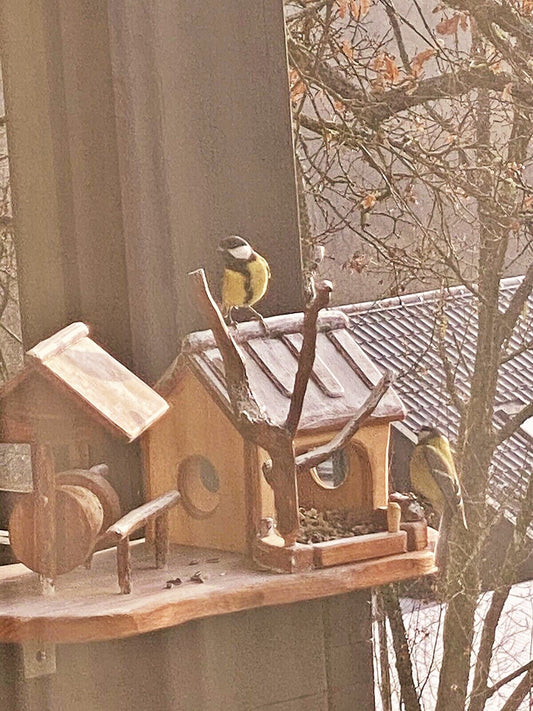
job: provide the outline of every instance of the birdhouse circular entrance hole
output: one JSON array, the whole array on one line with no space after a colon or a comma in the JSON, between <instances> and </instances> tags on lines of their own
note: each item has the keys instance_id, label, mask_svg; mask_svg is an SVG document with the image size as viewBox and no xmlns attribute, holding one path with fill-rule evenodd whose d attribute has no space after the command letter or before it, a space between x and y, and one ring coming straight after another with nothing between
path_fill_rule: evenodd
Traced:
<instances>
[{"instance_id":1,"label":"birdhouse circular entrance hole","mask_svg":"<svg viewBox=\"0 0 533 711\"><path fill-rule=\"evenodd\" d=\"M310 470L312 476L316 483L327 489L333 489L342 485L346 479L349 469L349 459L346 451L343 449L336 452L330 457L320 464Z\"/></svg>"},{"instance_id":2,"label":"birdhouse circular entrance hole","mask_svg":"<svg viewBox=\"0 0 533 711\"><path fill-rule=\"evenodd\" d=\"M189 514L197 518L204 518L214 513L218 506L220 497L219 493L220 483L216 469L208 459L200 455L191 455L181 462L178 469L178 488L182 497L182 503Z\"/></svg>"}]
</instances>

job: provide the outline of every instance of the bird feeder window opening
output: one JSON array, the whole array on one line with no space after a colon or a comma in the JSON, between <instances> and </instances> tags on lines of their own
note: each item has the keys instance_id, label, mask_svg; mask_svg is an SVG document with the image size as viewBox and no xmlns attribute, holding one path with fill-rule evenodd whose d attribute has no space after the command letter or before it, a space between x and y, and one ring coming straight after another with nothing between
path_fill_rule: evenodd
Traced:
<instances>
[{"instance_id":1,"label":"bird feeder window opening","mask_svg":"<svg viewBox=\"0 0 533 711\"><path fill-rule=\"evenodd\" d=\"M320 464L311 469L311 475L316 482L318 484L326 489L334 489L342 485L346 479L349 469L349 457L346 449L342 449Z\"/></svg>"},{"instance_id":2,"label":"bird feeder window opening","mask_svg":"<svg viewBox=\"0 0 533 711\"><path fill-rule=\"evenodd\" d=\"M298 478L298 489L300 505L306 508L313 507L320 511L331 509L349 510L366 515L373 510L373 484L371 467L365 448L352 441L346 447L334 453L331 457L307 472L302 472ZM297 447L298 454L308 448ZM321 437L316 443L320 446L323 442Z\"/></svg>"},{"instance_id":3,"label":"bird feeder window opening","mask_svg":"<svg viewBox=\"0 0 533 711\"><path fill-rule=\"evenodd\" d=\"M178 469L178 480L177 485L182 497L183 504L187 512L195 518L204 518L213 514L219 505L220 493L219 495L220 481L216 469L208 459L200 455L191 455L182 461Z\"/></svg>"}]
</instances>

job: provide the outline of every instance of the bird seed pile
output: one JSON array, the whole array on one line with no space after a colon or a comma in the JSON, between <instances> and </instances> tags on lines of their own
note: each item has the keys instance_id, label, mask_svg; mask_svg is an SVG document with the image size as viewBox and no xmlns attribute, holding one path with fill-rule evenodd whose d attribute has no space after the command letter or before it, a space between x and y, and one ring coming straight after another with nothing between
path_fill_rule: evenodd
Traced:
<instances>
[{"instance_id":1,"label":"bird seed pile","mask_svg":"<svg viewBox=\"0 0 533 711\"><path fill-rule=\"evenodd\" d=\"M382 529L371 521L362 522L360 516L354 512L334 509L321 512L314 508L299 507L300 528L297 542L309 544L378 532Z\"/></svg>"}]
</instances>

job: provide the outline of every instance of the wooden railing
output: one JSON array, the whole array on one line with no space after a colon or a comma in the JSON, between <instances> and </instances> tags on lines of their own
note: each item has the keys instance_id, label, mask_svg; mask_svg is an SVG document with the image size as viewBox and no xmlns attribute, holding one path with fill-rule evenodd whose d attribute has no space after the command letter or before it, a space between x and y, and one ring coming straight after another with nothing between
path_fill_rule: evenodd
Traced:
<instances>
[{"instance_id":1,"label":"wooden railing","mask_svg":"<svg viewBox=\"0 0 533 711\"><path fill-rule=\"evenodd\" d=\"M169 548L168 525L169 510L177 504L180 498L178 490L172 490L144 504L126 514L108 528L104 535L104 540L117 546L117 570L119 587L122 594L129 594L131 590L131 568L130 537L133 532L144 526L149 522L155 519L155 560L156 568L165 568Z\"/></svg>"}]
</instances>

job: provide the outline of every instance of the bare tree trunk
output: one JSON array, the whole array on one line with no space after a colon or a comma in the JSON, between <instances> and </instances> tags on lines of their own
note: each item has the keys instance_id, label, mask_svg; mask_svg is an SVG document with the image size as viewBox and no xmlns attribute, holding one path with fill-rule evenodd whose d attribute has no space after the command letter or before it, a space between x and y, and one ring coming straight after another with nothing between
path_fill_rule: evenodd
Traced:
<instances>
[{"instance_id":1,"label":"bare tree trunk","mask_svg":"<svg viewBox=\"0 0 533 711\"><path fill-rule=\"evenodd\" d=\"M414 683L411 657L397 591L397 586L392 584L382 587L381 592L385 608L391 629L396 659L396 664L405 711L421 711L419 700Z\"/></svg>"},{"instance_id":2,"label":"bare tree trunk","mask_svg":"<svg viewBox=\"0 0 533 711\"><path fill-rule=\"evenodd\" d=\"M494 445L492 419L500 355L498 298L508 234L503 232L494 211L490 122L490 99L487 91L479 90L477 104L477 160L479 168L478 187L484 198L478 198L478 214L480 225L479 290L478 340L469 401L461 422L458 457L467 504L469 531L461 531L456 525L452 531L452 540L455 544L447 571L446 590L449 601L445 617L443 633L443 660L439 682L436 711L460 711L465 708L470 669L475 613L480 590L479 573L479 551L485 526L485 495Z\"/></svg>"},{"instance_id":3,"label":"bare tree trunk","mask_svg":"<svg viewBox=\"0 0 533 711\"><path fill-rule=\"evenodd\" d=\"M390 664L386 623L386 613L382 593L379 589L374 592L376 622L378 630L379 662L380 676L380 692L382 707L383 711L392 711L391 685L390 674Z\"/></svg>"}]
</instances>

